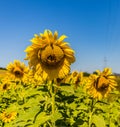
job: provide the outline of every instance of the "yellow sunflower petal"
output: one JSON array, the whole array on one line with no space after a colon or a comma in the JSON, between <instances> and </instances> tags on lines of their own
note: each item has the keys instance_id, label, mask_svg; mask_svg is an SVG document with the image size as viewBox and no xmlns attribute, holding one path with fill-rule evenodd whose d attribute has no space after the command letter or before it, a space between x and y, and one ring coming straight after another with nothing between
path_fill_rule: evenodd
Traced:
<instances>
[{"instance_id":1,"label":"yellow sunflower petal","mask_svg":"<svg viewBox=\"0 0 120 127\"><path fill-rule=\"evenodd\" d=\"M66 35L62 35L58 40L58 42L61 42L66 38L68 37Z\"/></svg>"}]
</instances>

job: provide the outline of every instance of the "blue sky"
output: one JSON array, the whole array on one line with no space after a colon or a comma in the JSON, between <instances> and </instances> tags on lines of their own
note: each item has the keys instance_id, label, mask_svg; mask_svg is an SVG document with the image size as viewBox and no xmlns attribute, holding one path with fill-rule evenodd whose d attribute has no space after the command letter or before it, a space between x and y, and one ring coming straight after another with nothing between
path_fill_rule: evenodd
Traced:
<instances>
[{"instance_id":1,"label":"blue sky","mask_svg":"<svg viewBox=\"0 0 120 127\"><path fill-rule=\"evenodd\" d=\"M9 62L13 62L14 58L26 63L28 62L24 60L26 54L24 51L27 46L31 45L30 39L36 34L43 33L45 29L49 29L53 32L57 30L60 37L63 33L69 37L65 41L69 42L71 47L75 50L76 62L71 65L71 69L81 71L92 72L98 69L102 71L104 67L111 67L113 72L120 73L120 0L0 0L0 59L0 67L6 67Z\"/></svg>"}]
</instances>

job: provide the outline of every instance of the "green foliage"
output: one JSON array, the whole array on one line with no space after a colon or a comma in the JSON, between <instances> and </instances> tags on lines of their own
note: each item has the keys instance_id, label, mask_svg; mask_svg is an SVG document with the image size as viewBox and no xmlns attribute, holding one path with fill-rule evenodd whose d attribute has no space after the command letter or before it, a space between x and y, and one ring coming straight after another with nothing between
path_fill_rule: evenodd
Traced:
<instances>
[{"instance_id":1,"label":"green foliage","mask_svg":"<svg viewBox=\"0 0 120 127\"><path fill-rule=\"evenodd\" d=\"M118 127L120 124L120 96L119 91L113 91L108 97L108 98L100 101L92 98L84 91L84 86L79 86L76 90L73 84L60 84L62 85L58 86L55 84L47 84L41 85L34 87L32 84L27 86L23 84L20 83L16 85L16 88L13 87L12 89L0 93L0 109L1 115L3 111L4 111L8 112L13 111L17 112L17 115L14 120L11 120L11 121L7 123L5 122L1 119L0 123L0 127L55 127L53 126L60 127ZM15 83L13 83L14 87Z\"/></svg>"}]
</instances>

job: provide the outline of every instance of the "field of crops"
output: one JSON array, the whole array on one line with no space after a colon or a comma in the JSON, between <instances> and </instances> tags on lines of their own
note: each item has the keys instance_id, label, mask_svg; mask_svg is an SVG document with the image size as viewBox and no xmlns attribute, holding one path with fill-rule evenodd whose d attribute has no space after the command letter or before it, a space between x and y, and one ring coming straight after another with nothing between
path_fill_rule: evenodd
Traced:
<instances>
[{"instance_id":1,"label":"field of crops","mask_svg":"<svg viewBox=\"0 0 120 127\"><path fill-rule=\"evenodd\" d=\"M4 77L6 74L6 70L2 70L1 68L0 73L0 78Z\"/></svg>"},{"instance_id":2,"label":"field of crops","mask_svg":"<svg viewBox=\"0 0 120 127\"><path fill-rule=\"evenodd\" d=\"M120 77L113 74L111 68L104 68L102 71L98 70L91 74L87 74L84 72L73 71L72 73L70 70L70 65L75 62L74 50L69 46L67 42L63 42L66 37L67 36L63 35L58 38L58 33L56 32L53 33L49 30L45 30L45 32L39 35L35 35L35 37L31 39L32 45L28 46L25 51L26 53L26 60L28 60L28 67L22 62L18 60L15 60L7 65L6 70L1 70L0 73L0 127L120 127L120 86Z\"/></svg>"}]
</instances>

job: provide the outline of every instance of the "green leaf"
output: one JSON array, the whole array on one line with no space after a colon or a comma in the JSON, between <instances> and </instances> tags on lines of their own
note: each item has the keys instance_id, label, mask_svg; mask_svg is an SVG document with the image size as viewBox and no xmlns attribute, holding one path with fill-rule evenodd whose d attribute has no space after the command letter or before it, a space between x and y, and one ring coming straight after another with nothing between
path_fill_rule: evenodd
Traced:
<instances>
[{"instance_id":1,"label":"green leaf","mask_svg":"<svg viewBox=\"0 0 120 127\"><path fill-rule=\"evenodd\" d=\"M62 118L62 114L58 111L55 111L55 114L52 116L51 117L52 120L57 121L57 120Z\"/></svg>"},{"instance_id":2,"label":"green leaf","mask_svg":"<svg viewBox=\"0 0 120 127\"><path fill-rule=\"evenodd\" d=\"M72 103L66 105L68 106L68 107L74 110L75 110L77 106L75 102Z\"/></svg>"},{"instance_id":3,"label":"green leaf","mask_svg":"<svg viewBox=\"0 0 120 127\"><path fill-rule=\"evenodd\" d=\"M104 119L102 116L93 115L92 118L92 124L93 122L96 126L97 127L106 127Z\"/></svg>"},{"instance_id":4,"label":"green leaf","mask_svg":"<svg viewBox=\"0 0 120 127\"><path fill-rule=\"evenodd\" d=\"M74 93L74 91L73 87L69 86L61 86L59 87L61 91L64 91L70 93Z\"/></svg>"},{"instance_id":5,"label":"green leaf","mask_svg":"<svg viewBox=\"0 0 120 127\"><path fill-rule=\"evenodd\" d=\"M80 110L88 110L88 105L86 105L83 103L82 102L78 108Z\"/></svg>"},{"instance_id":6,"label":"green leaf","mask_svg":"<svg viewBox=\"0 0 120 127\"><path fill-rule=\"evenodd\" d=\"M114 123L110 123L110 127L114 127L118 126L119 127L119 125L115 125Z\"/></svg>"},{"instance_id":7,"label":"green leaf","mask_svg":"<svg viewBox=\"0 0 120 127\"><path fill-rule=\"evenodd\" d=\"M47 121L51 119L51 116L50 115L46 115L46 113L44 112L42 112L39 114L38 115L36 118L34 126L37 126L43 124Z\"/></svg>"},{"instance_id":8,"label":"green leaf","mask_svg":"<svg viewBox=\"0 0 120 127\"><path fill-rule=\"evenodd\" d=\"M11 123L5 123L4 127L25 127L23 126L27 123L26 122L14 123L14 121L9 122Z\"/></svg>"}]
</instances>

